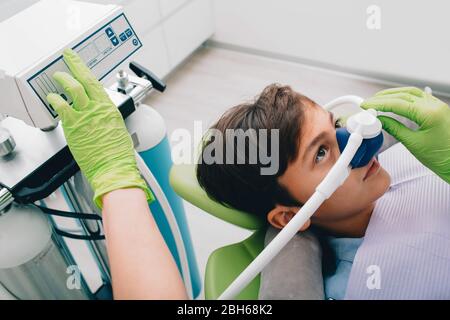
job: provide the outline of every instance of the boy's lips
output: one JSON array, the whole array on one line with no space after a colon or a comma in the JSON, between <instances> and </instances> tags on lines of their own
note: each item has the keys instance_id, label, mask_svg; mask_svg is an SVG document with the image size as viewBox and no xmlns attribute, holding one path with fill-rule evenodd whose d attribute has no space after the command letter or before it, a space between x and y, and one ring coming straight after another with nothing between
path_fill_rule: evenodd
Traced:
<instances>
[{"instance_id":1,"label":"boy's lips","mask_svg":"<svg viewBox=\"0 0 450 320\"><path fill-rule=\"evenodd\" d=\"M380 165L376 158L372 158L372 159L367 166L368 169L367 170L363 178L363 182L364 181L370 177L375 174L379 171Z\"/></svg>"}]
</instances>

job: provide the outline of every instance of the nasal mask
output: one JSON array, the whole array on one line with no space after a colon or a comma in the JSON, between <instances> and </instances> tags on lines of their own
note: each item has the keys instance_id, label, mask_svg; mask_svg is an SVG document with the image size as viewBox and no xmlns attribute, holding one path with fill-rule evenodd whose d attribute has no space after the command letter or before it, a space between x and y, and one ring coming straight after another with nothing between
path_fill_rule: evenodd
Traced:
<instances>
[{"instance_id":1,"label":"nasal mask","mask_svg":"<svg viewBox=\"0 0 450 320\"><path fill-rule=\"evenodd\" d=\"M345 127L339 128L336 131L336 137L340 152L343 153L346 146L352 133L358 133L362 135L363 139L357 151L350 162L350 166L354 169L366 166L374 156L376 156L383 143L383 135L381 131L382 127L381 122L376 117L377 114L375 110L371 109L361 111L350 117L347 121Z\"/></svg>"},{"instance_id":2,"label":"nasal mask","mask_svg":"<svg viewBox=\"0 0 450 320\"><path fill-rule=\"evenodd\" d=\"M345 126L336 130L336 136L341 155L322 181L316 188L314 193L291 220L251 263L247 267L222 294L219 299L223 300L232 299L244 289L283 248L306 222L316 211L322 203L332 195L338 187L342 185L350 173L351 169L363 167L367 165L372 158L376 156L383 143L382 126L381 122L377 118L377 113L374 109L364 110L360 108L363 99L356 96L349 95L340 97L330 102L323 107L326 111L331 111L337 107L343 105L353 104L359 108L358 112L350 116L347 120Z\"/></svg>"}]
</instances>

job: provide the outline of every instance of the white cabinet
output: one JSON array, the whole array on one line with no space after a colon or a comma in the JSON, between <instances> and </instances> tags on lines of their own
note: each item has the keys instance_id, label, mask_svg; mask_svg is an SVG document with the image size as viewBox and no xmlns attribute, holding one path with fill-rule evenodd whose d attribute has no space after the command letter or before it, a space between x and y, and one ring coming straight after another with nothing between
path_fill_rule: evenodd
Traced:
<instances>
[{"instance_id":1,"label":"white cabinet","mask_svg":"<svg viewBox=\"0 0 450 320\"><path fill-rule=\"evenodd\" d=\"M163 33L162 26L159 26L153 30L149 33L145 34L141 39L143 46L135 55L132 59L148 68L159 77L164 77L170 72L171 68L169 61Z\"/></svg>"},{"instance_id":2,"label":"white cabinet","mask_svg":"<svg viewBox=\"0 0 450 320\"><path fill-rule=\"evenodd\" d=\"M127 16L135 29L138 35L146 32L151 30L154 26L158 24L161 19L159 4L159 0L135 0L133 1L127 1L121 4L124 8L124 11Z\"/></svg>"},{"instance_id":3,"label":"white cabinet","mask_svg":"<svg viewBox=\"0 0 450 320\"><path fill-rule=\"evenodd\" d=\"M164 18L176 10L188 1L189 0L159 0L161 9L161 13Z\"/></svg>"},{"instance_id":4,"label":"white cabinet","mask_svg":"<svg viewBox=\"0 0 450 320\"><path fill-rule=\"evenodd\" d=\"M211 12L211 2L208 0L195 0L190 3L181 10L177 12L166 21L163 24L167 40L169 59L170 63L174 66L178 64L213 34L213 22Z\"/></svg>"}]
</instances>

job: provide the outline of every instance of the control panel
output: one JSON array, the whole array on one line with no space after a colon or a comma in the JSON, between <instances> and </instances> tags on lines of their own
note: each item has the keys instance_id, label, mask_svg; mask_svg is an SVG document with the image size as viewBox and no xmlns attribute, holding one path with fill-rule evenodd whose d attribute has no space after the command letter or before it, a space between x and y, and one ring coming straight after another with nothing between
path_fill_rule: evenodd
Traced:
<instances>
[{"instance_id":1,"label":"control panel","mask_svg":"<svg viewBox=\"0 0 450 320\"><path fill-rule=\"evenodd\" d=\"M81 58L93 72L97 78L101 80L132 54L142 46L142 44L134 31L125 15L122 13L116 17L73 47L72 49L79 54ZM28 83L52 116L54 118L58 117L55 111L46 101L46 96L50 93L56 93L60 95L71 104L72 102L66 92L53 80L52 75L57 71L62 71L69 72L68 66L65 64L62 55L26 80Z\"/></svg>"}]
</instances>

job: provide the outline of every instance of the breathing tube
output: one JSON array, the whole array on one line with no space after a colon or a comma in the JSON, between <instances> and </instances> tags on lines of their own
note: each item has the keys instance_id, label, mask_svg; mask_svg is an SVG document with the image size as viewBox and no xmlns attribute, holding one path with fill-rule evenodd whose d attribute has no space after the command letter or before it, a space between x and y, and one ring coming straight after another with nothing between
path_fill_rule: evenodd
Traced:
<instances>
[{"instance_id":1,"label":"breathing tube","mask_svg":"<svg viewBox=\"0 0 450 320\"><path fill-rule=\"evenodd\" d=\"M377 113L374 109L366 110L361 109L361 111L349 117L344 128L338 128L335 132L341 155L320 184L316 188L314 193L289 222L279 233L217 299L224 300L232 299L244 289L284 247L297 233L298 231L316 211L324 201L328 199L335 191L338 187L342 185L350 173L351 169L358 168L366 166L377 153L381 147L383 142L382 127L381 123L377 118ZM349 95L340 97L326 104L323 108L329 111L343 104L353 104L359 107L363 100L362 98Z\"/></svg>"}]
</instances>

